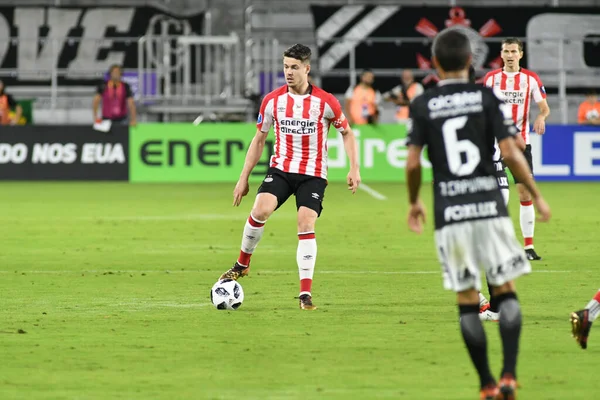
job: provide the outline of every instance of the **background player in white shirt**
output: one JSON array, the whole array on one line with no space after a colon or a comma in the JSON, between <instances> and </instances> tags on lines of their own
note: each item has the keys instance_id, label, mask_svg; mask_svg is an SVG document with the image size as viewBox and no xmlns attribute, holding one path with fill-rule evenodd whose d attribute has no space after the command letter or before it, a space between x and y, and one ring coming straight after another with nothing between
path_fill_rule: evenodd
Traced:
<instances>
[{"instance_id":1,"label":"background player in white shirt","mask_svg":"<svg viewBox=\"0 0 600 400\"><path fill-rule=\"evenodd\" d=\"M355 137L337 99L331 94L310 84L308 80L311 52L307 46L296 44L286 50L283 55L283 69L287 84L267 94L263 100L258 117L256 134L248 150L242 172L233 192L233 206L239 206L243 197L249 193L248 177L262 155L267 136L272 125L275 133L274 154L271 158L269 170L258 191L254 205L244 228L240 254L233 267L221 275L220 279L237 279L249 273L250 259L263 234L266 221L292 194L296 197L298 233L297 262L300 278L300 309L314 310L311 289L317 253L315 233L315 223L323 208L322 204L327 184L327 135L331 123L342 134L345 148L350 161L350 171L347 177L348 189L355 193L360 182L357 145Z\"/></svg>"},{"instance_id":2,"label":"background player in white shirt","mask_svg":"<svg viewBox=\"0 0 600 400\"><path fill-rule=\"evenodd\" d=\"M540 111L533 124L533 130L540 135L545 134L545 121L550 114L550 110L546 100L546 95L544 87L538 75L533 72L520 67L519 63L523 56L523 44L518 38L506 38L502 44L501 56L504 62L504 67L490 72L484 77L484 85L501 92L504 97L506 103L512 105L512 117L526 144L524 154L533 173L531 149L529 138L530 130L530 123L529 116L531 100L535 101ZM516 179L521 205L520 210L520 225L523 236L526 253L529 260L540 260L541 258L534 249L533 241L535 222L535 214L531 195L524 185Z\"/></svg>"}]
</instances>

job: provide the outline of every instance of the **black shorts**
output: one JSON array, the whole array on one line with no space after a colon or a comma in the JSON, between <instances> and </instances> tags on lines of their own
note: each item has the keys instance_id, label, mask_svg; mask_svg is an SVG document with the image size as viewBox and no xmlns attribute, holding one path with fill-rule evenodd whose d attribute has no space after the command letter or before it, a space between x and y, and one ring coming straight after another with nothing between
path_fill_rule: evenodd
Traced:
<instances>
[{"instance_id":1,"label":"black shorts","mask_svg":"<svg viewBox=\"0 0 600 400\"><path fill-rule=\"evenodd\" d=\"M303 206L313 210L320 216L321 212L323 208L322 204L324 197L327 181L324 179L308 175L292 173L287 173L275 168L270 167L265 178L258 190L258 193L270 193L277 197L278 203L277 208L284 204L292 194L296 196L296 205L297 209Z\"/></svg>"},{"instance_id":2,"label":"black shorts","mask_svg":"<svg viewBox=\"0 0 600 400\"><path fill-rule=\"evenodd\" d=\"M527 143L526 148L523 153L528 164L530 169L531 169L533 175L533 167L532 158L531 145ZM514 180L515 184L520 183L516 177L514 177Z\"/></svg>"}]
</instances>

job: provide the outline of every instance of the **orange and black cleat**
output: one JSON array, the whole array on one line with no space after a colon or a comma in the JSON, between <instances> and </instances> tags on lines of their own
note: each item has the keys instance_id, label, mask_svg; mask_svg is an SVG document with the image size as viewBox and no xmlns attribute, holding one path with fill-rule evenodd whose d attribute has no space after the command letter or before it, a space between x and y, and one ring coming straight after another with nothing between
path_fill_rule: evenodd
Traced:
<instances>
[{"instance_id":1,"label":"orange and black cleat","mask_svg":"<svg viewBox=\"0 0 600 400\"><path fill-rule=\"evenodd\" d=\"M240 278L244 276L248 275L250 267L251 266L243 266L239 264L236 262L231 269L230 269L224 273L220 276L219 280L231 279L236 281Z\"/></svg>"},{"instance_id":2,"label":"orange and black cleat","mask_svg":"<svg viewBox=\"0 0 600 400\"><path fill-rule=\"evenodd\" d=\"M589 320L589 310L582 310L575 312L571 313L570 319L572 327L572 335L576 340L582 349L586 349L588 337L592 323Z\"/></svg>"},{"instance_id":3,"label":"orange and black cleat","mask_svg":"<svg viewBox=\"0 0 600 400\"><path fill-rule=\"evenodd\" d=\"M308 294L304 294L299 296L299 303L300 309L305 310L315 310L318 308L312 304L312 296Z\"/></svg>"},{"instance_id":4,"label":"orange and black cleat","mask_svg":"<svg viewBox=\"0 0 600 400\"><path fill-rule=\"evenodd\" d=\"M504 374L500 381L499 386L499 392L495 400L516 400L517 388L517 383L514 377L510 374Z\"/></svg>"},{"instance_id":5,"label":"orange and black cleat","mask_svg":"<svg viewBox=\"0 0 600 400\"><path fill-rule=\"evenodd\" d=\"M499 390L496 384L490 384L481 389L480 394L480 400L496 400L497 397L499 393Z\"/></svg>"}]
</instances>

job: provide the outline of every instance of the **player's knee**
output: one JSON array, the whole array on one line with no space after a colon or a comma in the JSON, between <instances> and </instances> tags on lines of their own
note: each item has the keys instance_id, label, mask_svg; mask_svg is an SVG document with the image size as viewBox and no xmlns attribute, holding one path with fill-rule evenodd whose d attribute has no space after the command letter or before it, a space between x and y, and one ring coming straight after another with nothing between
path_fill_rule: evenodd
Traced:
<instances>
[{"instance_id":1,"label":"player's knee","mask_svg":"<svg viewBox=\"0 0 600 400\"><path fill-rule=\"evenodd\" d=\"M315 211L306 207L300 207L298 211L298 232L310 232L314 231L316 220L318 215Z\"/></svg>"},{"instance_id":2,"label":"player's knee","mask_svg":"<svg viewBox=\"0 0 600 400\"><path fill-rule=\"evenodd\" d=\"M479 291L473 288L472 289L468 289L457 293L457 301L459 305L478 304L479 304Z\"/></svg>"},{"instance_id":3,"label":"player's knee","mask_svg":"<svg viewBox=\"0 0 600 400\"><path fill-rule=\"evenodd\" d=\"M269 208L264 206L255 206L252 211L252 217L257 220L260 221L265 221L269 218L273 211Z\"/></svg>"},{"instance_id":4,"label":"player's knee","mask_svg":"<svg viewBox=\"0 0 600 400\"><path fill-rule=\"evenodd\" d=\"M315 221L311 219L305 218L307 219L299 219L298 222L298 232L313 232L315 228Z\"/></svg>"},{"instance_id":5,"label":"player's knee","mask_svg":"<svg viewBox=\"0 0 600 400\"><path fill-rule=\"evenodd\" d=\"M515 293L516 291L516 287L513 281L509 281L499 286L495 286L492 288L493 294L493 296L497 297L504 294L509 293Z\"/></svg>"},{"instance_id":6,"label":"player's knee","mask_svg":"<svg viewBox=\"0 0 600 400\"><path fill-rule=\"evenodd\" d=\"M520 201L530 201L532 200L531 196L529 192L523 184L519 184L517 185L519 196Z\"/></svg>"},{"instance_id":7,"label":"player's knee","mask_svg":"<svg viewBox=\"0 0 600 400\"><path fill-rule=\"evenodd\" d=\"M260 221L266 221L271 215L277 207L277 199L275 196L268 194L268 196L264 196L264 194L260 194L257 198L254 205L251 213L253 218Z\"/></svg>"}]
</instances>

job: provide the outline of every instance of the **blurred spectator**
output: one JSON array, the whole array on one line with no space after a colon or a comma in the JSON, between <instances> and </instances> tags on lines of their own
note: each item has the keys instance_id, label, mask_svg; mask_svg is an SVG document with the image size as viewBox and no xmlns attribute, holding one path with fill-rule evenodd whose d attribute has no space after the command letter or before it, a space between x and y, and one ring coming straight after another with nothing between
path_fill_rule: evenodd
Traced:
<instances>
[{"instance_id":1,"label":"blurred spectator","mask_svg":"<svg viewBox=\"0 0 600 400\"><path fill-rule=\"evenodd\" d=\"M21 106L17 103L13 96L5 92L5 87L4 83L0 80L0 125L17 125L20 121L22 116L23 110Z\"/></svg>"},{"instance_id":2,"label":"blurred spectator","mask_svg":"<svg viewBox=\"0 0 600 400\"><path fill-rule=\"evenodd\" d=\"M110 120L113 122L118 122L132 126L136 126L136 108L131 89L128 83L122 81L122 71L121 67L117 65L113 65L109 70L110 76L109 80L104 82L97 88L97 92L93 100L93 113L95 121L106 120ZM100 117L98 114L99 104L102 103L102 113Z\"/></svg>"},{"instance_id":3,"label":"blurred spectator","mask_svg":"<svg viewBox=\"0 0 600 400\"><path fill-rule=\"evenodd\" d=\"M373 88L374 80L374 75L372 71L368 70L364 70L360 78L360 82L354 87L349 87L345 95L345 112L346 116L349 120L350 124L356 125L367 124L373 124L378 121L379 113L379 105L381 102L381 94Z\"/></svg>"},{"instance_id":4,"label":"blurred spectator","mask_svg":"<svg viewBox=\"0 0 600 400\"><path fill-rule=\"evenodd\" d=\"M600 125L600 103L598 100L596 92L592 89L586 93L586 99L580 104L578 112L578 123L588 125Z\"/></svg>"},{"instance_id":5,"label":"blurred spectator","mask_svg":"<svg viewBox=\"0 0 600 400\"><path fill-rule=\"evenodd\" d=\"M386 92L383 97L385 101L390 101L399 106L398 107L396 115L396 120L401 122L409 118L409 106L411 101L416 97L424 92L424 89L422 85L414 80L414 75L410 69L406 69L402 71L401 84Z\"/></svg>"}]
</instances>

